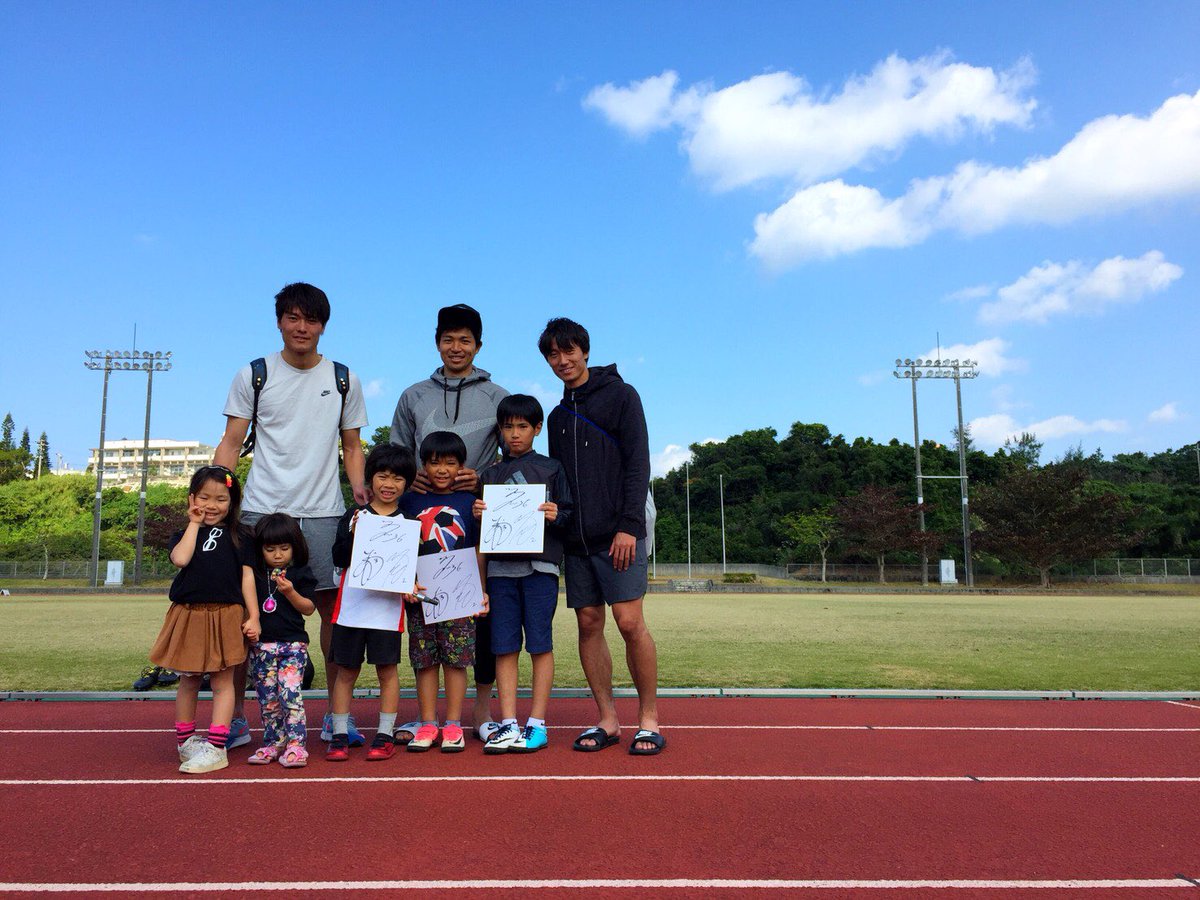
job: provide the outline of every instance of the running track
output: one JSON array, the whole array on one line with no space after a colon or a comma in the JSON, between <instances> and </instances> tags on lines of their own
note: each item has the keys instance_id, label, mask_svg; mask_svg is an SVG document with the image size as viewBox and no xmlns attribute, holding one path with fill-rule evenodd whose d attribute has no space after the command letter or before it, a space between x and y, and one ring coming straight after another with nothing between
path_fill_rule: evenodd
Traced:
<instances>
[{"instance_id":1,"label":"running track","mask_svg":"<svg viewBox=\"0 0 1200 900\"><path fill-rule=\"evenodd\" d=\"M0 702L0 894L19 897L50 891L71 896L214 897L268 890L279 896L454 896L472 891L502 897L558 897L588 889L597 897L808 897L1200 897L1200 703L1093 701L808 700L804 699L662 699L667 751L657 758L628 757L629 727L620 746L595 754L573 753L569 741L590 720L590 700L554 700L550 748L535 755L484 757L477 741L459 755L401 753L388 762L367 764L356 750L347 764L326 764L313 734L314 760L303 770L245 766L250 747L233 751L229 769L202 777L177 773L169 702ZM355 701L359 722L372 720L373 701ZM627 722L633 722L633 701L618 700ZM310 722L324 712L322 701L312 701Z\"/></svg>"}]
</instances>

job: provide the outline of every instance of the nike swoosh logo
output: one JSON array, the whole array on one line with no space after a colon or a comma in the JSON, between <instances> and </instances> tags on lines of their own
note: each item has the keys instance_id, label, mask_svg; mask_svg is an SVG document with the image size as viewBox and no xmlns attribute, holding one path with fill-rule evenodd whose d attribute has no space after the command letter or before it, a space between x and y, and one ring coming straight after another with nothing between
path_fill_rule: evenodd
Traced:
<instances>
[{"instance_id":1,"label":"nike swoosh logo","mask_svg":"<svg viewBox=\"0 0 1200 900\"><path fill-rule=\"evenodd\" d=\"M423 436L435 431L444 430L450 431L462 436L473 434L480 431L489 430L495 427L495 418L493 417L472 421L441 425L436 423L438 411L436 409L428 414L418 430L419 434Z\"/></svg>"}]
</instances>

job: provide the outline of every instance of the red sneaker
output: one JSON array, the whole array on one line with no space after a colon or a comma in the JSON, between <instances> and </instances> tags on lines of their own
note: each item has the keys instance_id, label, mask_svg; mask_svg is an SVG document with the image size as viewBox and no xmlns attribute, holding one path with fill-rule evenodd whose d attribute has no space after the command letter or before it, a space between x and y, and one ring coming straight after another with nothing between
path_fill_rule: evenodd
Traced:
<instances>
[{"instance_id":1,"label":"red sneaker","mask_svg":"<svg viewBox=\"0 0 1200 900\"><path fill-rule=\"evenodd\" d=\"M325 759L330 762L336 762L345 761L349 759L348 748L348 735L344 734L335 734L327 748Z\"/></svg>"},{"instance_id":2,"label":"red sneaker","mask_svg":"<svg viewBox=\"0 0 1200 900\"><path fill-rule=\"evenodd\" d=\"M366 755L366 761L380 761L389 759L395 754L395 744L393 738L389 735L381 732L376 734L371 746Z\"/></svg>"}]
</instances>

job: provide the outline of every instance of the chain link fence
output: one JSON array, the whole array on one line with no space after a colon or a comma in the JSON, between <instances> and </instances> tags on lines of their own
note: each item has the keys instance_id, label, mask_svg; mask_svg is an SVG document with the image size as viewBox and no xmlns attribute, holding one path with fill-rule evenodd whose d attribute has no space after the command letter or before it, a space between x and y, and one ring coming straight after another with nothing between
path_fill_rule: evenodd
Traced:
<instances>
[{"instance_id":1,"label":"chain link fence","mask_svg":"<svg viewBox=\"0 0 1200 900\"><path fill-rule=\"evenodd\" d=\"M0 579L92 580L93 572L90 560L8 561L0 560ZM142 572L144 578L172 578L177 570L169 563L163 563L151 558L143 559ZM126 580L133 578L132 562L126 559L125 566ZM100 560L100 571L103 578L107 568L107 560Z\"/></svg>"}]
</instances>

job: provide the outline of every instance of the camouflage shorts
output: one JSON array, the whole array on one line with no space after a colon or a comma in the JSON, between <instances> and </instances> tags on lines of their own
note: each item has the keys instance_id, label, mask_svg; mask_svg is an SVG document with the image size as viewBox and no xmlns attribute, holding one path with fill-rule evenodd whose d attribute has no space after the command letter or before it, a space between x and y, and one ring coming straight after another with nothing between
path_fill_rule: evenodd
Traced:
<instances>
[{"instance_id":1,"label":"camouflage shorts","mask_svg":"<svg viewBox=\"0 0 1200 900\"><path fill-rule=\"evenodd\" d=\"M464 618L429 624L425 623L421 603L406 604L410 662L415 670L430 668L440 664L455 668L467 668L475 663L475 623L473 618Z\"/></svg>"}]
</instances>

